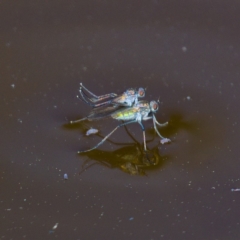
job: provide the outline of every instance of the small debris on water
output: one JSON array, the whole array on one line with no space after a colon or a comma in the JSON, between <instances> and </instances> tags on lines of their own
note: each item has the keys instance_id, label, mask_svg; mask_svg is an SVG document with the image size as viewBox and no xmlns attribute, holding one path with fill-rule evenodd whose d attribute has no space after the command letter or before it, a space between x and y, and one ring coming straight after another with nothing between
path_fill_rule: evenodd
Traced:
<instances>
[{"instance_id":1,"label":"small debris on water","mask_svg":"<svg viewBox=\"0 0 240 240\"><path fill-rule=\"evenodd\" d=\"M171 140L167 138L164 138L160 140L160 143L163 144L171 142Z\"/></svg>"},{"instance_id":2,"label":"small debris on water","mask_svg":"<svg viewBox=\"0 0 240 240\"><path fill-rule=\"evenodd\" d=\"M52 228L53 230L57 228L59 223L56 223Z\"/></svg>"},{"instance_id":3,"label":"small debris on water","mask_svg":"<svg viewBox=\"0 0 240 240\"><path fill-rule=\"evenodd\" d=\"M90 128L92 129L90 129L86 132L86 136L90 136L89 135L98 133L98 130L96 129Z\"/></svg>"},{"instance_id":4,"label":"small debris on water","mask_svg":"<svg viewBox=\"0 0 240 240\"><path fill-rule=\"evenodd\" d=\"M11 87L14 88L15 88L15 84L11 84Z\"/></svg>"},{"instance_id":5,"label":"small debris on water","mask_svg":"<svg viewBox=\"0 0 240 240\"><path fill-rule=\"evenodd\" d=\"M185 46L183 46L182 49L183 52L186 52L187 51L187 47Z\"/></svg>"},{"instance_id":6,"label":"small debris on water","mask_svg":"<svg viewBox=\"0 0 240 240\"><path fill-rule=\"evenodd\" d=\"M239 191L240 191L240 189L238 188L236 189L231 189L232 192Z\"/></svg>"},{"instance_id":7,"label":"small debris on water","mask_svg":"<svg viewBox=\"0 0 240 240\"><path fill-rule=\"evenodd\" d=\"M68 174L66 172L64 175L64 179L67 180L68 180Z\"/></svg>"},{"instance_id":8,"label":"small debris on water","mask_svg":"<svg viewBox=\"0 0 240 240\"><path fill-rule=\"evenodd\" d=\"M132 218L129 218L129 222L130 221L134 220L134 217L130 217Z\"/></svg>"},{"instance_id":9,"label":"small debris on water","mask_svg":"<svg viewBox=\"0 0 240 240\"><path fill-rule=\"evenodd\" d=\"M191 97L189 96L186 97L187 100L191 100Z\"/></svg>"}]
</instances>

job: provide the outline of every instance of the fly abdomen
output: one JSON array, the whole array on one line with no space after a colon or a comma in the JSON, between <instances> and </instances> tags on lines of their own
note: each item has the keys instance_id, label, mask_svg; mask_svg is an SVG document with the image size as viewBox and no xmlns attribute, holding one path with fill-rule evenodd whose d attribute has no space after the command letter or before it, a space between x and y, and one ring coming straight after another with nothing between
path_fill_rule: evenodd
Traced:
<instances>
[{"instance_id":1,"label":"fly abdomen","mask_svg":"<svg viewBox=\"0 0 240 240\"><path fill-rule=\"evenodd\" d=\"M125 120L123 121L134 120L136 117L136 112L132 110L134 109L131 108L129 109L124 110L126 111L121 111L113 113L111 116L113 118L117 120Z\"/></svg>"}]
</instances>

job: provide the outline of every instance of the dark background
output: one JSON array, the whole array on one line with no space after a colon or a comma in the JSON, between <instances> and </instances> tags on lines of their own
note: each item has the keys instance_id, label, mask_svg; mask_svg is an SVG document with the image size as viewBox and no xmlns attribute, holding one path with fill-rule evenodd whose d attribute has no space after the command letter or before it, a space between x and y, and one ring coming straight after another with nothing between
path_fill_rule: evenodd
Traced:
<instances>
[{"instance_id":1,"label":"dark background","mask_svg":"<svg viewBox=\"0 0 240 240\"><path fill-rule=\"evenodd\" d=\"M175 1L143 1L104 1L100 0L76 1L0 1L0 58L1 106L0 217L0 239L160 239L173 240L177 239L212 240L240 239L240 193L230 190L240 187L239 148L239 72L240 54L239 39L240 1ZM147 87L146 100L160 99L160 108L156 116L160 122L170 121L169 127L160 130L164 136L171 138L172 144L159 146L159 138L148 144L149 148L156 146L160 163L154 168L145 168L145 176L126 173L116 161L116 149L124 155L123 147L106 141L98 150L88 155L78 155L77 151L89 148L101 140L98 136L85 137L85 128L92 127L99 129L102 135L109 133L118 123L113 119L71 126L67 122L87 115L91 108L76 98L80 81L97 95L111 92L120 93L130 87ZM133 146L131 156L135 156L134 149L142 144L142 132L136 123L128 128L130 132L140 143ZM114 142L133 143L124 129L120 129L111 138ZM148 140L153 136L152 122L145 122ZM68 180L63 179L64 172L68 174ZM82 172L82 164L88 167ZM102 161L108 161L108 166Z\"/></svg>"}]
</instances>

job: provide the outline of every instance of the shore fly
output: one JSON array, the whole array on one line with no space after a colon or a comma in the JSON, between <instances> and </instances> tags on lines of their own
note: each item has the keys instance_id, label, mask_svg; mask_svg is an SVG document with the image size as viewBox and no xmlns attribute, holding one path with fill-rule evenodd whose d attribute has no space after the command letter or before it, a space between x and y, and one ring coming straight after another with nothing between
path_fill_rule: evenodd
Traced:
<instances>
[{"instance_id":1,"label":"shore fly","mask_svg":"<svg viewBox=\"0 0 240 240\"><path fill-rule=\"evenodd\" d=\"M165 142L163 143L170 142L170 139L164 138L157 129L157 125L161 127L166 126L168 122L162 124L158 122L155 116L159 106L155 100L150 102L143 100L137 102L131 107L123 107L117 110L112 109L113 106L102 108L96 108L92 110L88 116L79 120L73 121L71 123L79 122L85 120L94 120L109 117L116 120L125 121L116 127L95 146L87 150L79 151L78 153L88 152L95 149L105 142L117 129L128 124L138 122L141 127L143 134L144 150L147 151L146 142L145 132L145 128L142 122L147 120L152 119L154 128L159 137Z\"/></svg>"},{"instance_id":2,"label":"shore fly","mask_svg":"<svg viewBox=\"0 0 240 240\"><path fill-rule=\"evenodd\" d=\"M102 106L106 106L110 104L119 106L132 107L134 103L135 104L138 103L138 98L143 98L145 95L145 89L143 88L136 89L132 88L127 89L126 91L119 95L112 93L107 94L98 96L94 94L89 90L81 83L80 82L80 87L79 91L83 101L94 108L100 107Z\"/></svg>"}]
</instances>

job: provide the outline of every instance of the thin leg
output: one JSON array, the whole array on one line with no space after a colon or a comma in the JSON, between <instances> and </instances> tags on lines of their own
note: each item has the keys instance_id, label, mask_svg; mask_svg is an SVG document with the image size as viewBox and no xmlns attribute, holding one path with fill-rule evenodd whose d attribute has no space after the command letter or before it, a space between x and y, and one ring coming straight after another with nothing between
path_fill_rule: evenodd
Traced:
<instances>
[{"instance_id":1,"label":"thin leg","mask_svg":"<svg viewBox=\"0 0 240 240\"><path fill-rule=\"evenodd\" d=\"M88 98L81 90L81 87L79 91L81 95L83 101L92 107L98 107L107 105L111 103L113 99L112 99L108 101L97 104L96 104L89 102L92 100Z\"/></svg>"},{"instance_id":2,"label":"thin leg","mask_svg":"<svg viewBox=\"0 0 240 240\"><path fill-rule=\"evenodd\" d=\"M96 105L92 103L89 102L91 101L82 91L82 89L81 86L79 91L82 98L81 100L82 100L87 104L93 107Z\"/></svg>"},{"instance_id":3,"label":"thin leg","mask_svg":"<svg viewBox=\"0 0 240 240\"><path fill-rule=\"evenodd\" d=\"M156 118L154 114L153 116L153 122L154 128L156 132L161 139L165 139L164 138L159 132L157 129L156 124Z\"/></svg>"},{"instance_id":4,"label":"thin leg","mask_svg":"<svg viewBox=\"0 0 240 240\"><path fill-rule=\"evenodd\" d=\"M144 147L144 151L147 151L146 144L146 143L145 130L144 132L143 130L143 135Z\"/></svg>"},{"instance_id":5,"label":"thin leg","mask_svg":"<svg viewBox=\"0 0 240 240\"><path fill-rule=\"evenodd\" d=\"M102 103L96 104L95 103L94 107L98 107L110 104L112 103L113 99L110 100Z\"/></svg>"},{"instance_id":6,"label":"thin leg","mask_svg":"<svg viewBox=\"0 0 240 240\"><path fill-rule=\"evenodd\" d=\"M144 126L141 121L138 121L138 122L140 125L142 129L143 133L144 149L144 151L147 151L146 144L145 130Z\"/></svg>"},{"instance_id":7,"label":"thin leg","mask_svg":"<svg viewBox=\"0 0 240 240\"><path fill-rule=\"evenodd\" d=\"M73 121L70 121L70 124L72 124L83 121L87 119L87 117Z\"/></svg>"},{"instance_id":8,"label":"thin leg","mask_svg":"<svg viewBox=\"0 0 240 240\"><path fill-rule=\"evenodd\" d=\"M90 149L82 151L78 151L78 153L88 152L95 149L105 142L107 138L108 138L119 128L125 125L136 122L136 120L132 120L134 121L128 121L130 122L123 123L119 125L115 128L104 138L100 141L97 145Z\"/></svg>"},{"instance_id":9,"label":"thin leg","mask_svg":"<svg viewBox=\"0 0 240 240\"><path fill-rule=\"evenodd\" d=\"M162 124L158 122L155 116L154 115L155 121L155 122L158 126L163 127L164 127L168 125L168 122L162 123Z\"/></svg>"},{"instance_id":10,"label":"thin leg","mask_svg":"<svg viewBox=\"0 0 240 240\"><path fill-rule=\"evenodd\" d=\"M113 93L102 95L98 96L94 94L84 86L82 85L84 84L80 83L80 94L82 89L82 88L92 96L94 96L92 97L96 99L89 98L90 101L95 102L101 101L107 98L113 98L117 96L117 94Z\"/></svg>"},{"instance_id":11,"label":"thin leg","mask_svg":"<svg viewBox=\"0 0 240 240\"><path fill-rule=\"evenodd\" d=\"M149 142L153 141L155 139L153 138L150 140L146 141L145 132L146 131L143 131L143 135L144 147L144 151L146 154L147 150L146 143ZM127 133L134 142L139 146L140 144L132 135L129 131L125 125L124 127ZM141 153L142 153L142 149L140 148ZM151 118L152 120L152 117Z\"/></svg>"},{"instance_id":12,"label":"thin leg","mask_svg":"<svg viewBox=\"0 0 240 240\"><path fill-rule=\"evenodd\" d=\"M85 87L84 87L82 83L80 83L80 87L81 85L80 90L82 88L95 98L98 98L98 96L97 96L91 92Z\"/></svg>"},{"instance_id":13,"label":"thin leg","mask_svg":"<svg viewBox=\"0 0 240 240\"><path fill-rule=\"evenodd\" d=\"M130 138L137 144L139 144L139 143L133 136L129 131L125 125L124 127L125 129Z\"/></svg>"}]
</instances>

